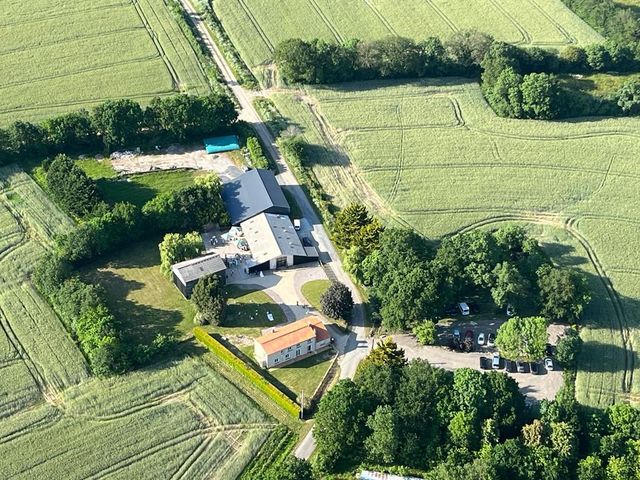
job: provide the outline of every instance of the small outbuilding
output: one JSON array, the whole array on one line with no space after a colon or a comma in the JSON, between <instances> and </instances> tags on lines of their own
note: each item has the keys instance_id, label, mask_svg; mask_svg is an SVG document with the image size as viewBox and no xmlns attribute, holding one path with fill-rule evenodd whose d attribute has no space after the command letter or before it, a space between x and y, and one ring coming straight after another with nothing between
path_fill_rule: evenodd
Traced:
<instances>
[{"instance_id":1,"label":"small outbuilding","mask_svg":"<svg viewBox=\"0 0 640 480\"><path fill-rule=\"evenodd\" d=\"M254 169L246 172L235 179L223 185L221 195L231 220L231 224L235 226L261 213L268 213L284 215L289 215L290 207L272 171L261 169Z\"/></svg>"},{"instance_id":2,"label":"small outbuilding","mask_svg":"<svg viewBox=\"0 0 640 480\"><path fill-rule=\"evenodd\" d=\"M254 348L255 358L262 367L269 368L285 365L322 351L330 347L331 341L330 334L320 318L314 316L310 316L275 329L254 340Z\"/></svg>"},{"instance_id":3,"label":"small outbuilding","mask_svg":"<svg viewBox=\"0 0 640 480\"><path fill-rule=\"evenodd\" d=\"M218 254L212 254L174 264L171 268L172 270L172 275L174 283L181 292L185 298L190 298L194 288L199 279L206 276L214 274L218 274L224 283L226 279L225 273L226 269L226 265L222 259Z\"/></svg>"},{"instance_id":4,"label":"small outbuilding","mask_svg":"<svg viewBox=\"0 0 640 480\"><path fill-rule=\"evenodd\" d=\"M252 255L252 264L248 269L249 273L267 270L272 270L289 267L313 261L318 259L318 254L316 249L312 247L304 247L290 219L286 216L267 213L262 213L242 223L241 227Z\"/></svg>"}]
</instances>

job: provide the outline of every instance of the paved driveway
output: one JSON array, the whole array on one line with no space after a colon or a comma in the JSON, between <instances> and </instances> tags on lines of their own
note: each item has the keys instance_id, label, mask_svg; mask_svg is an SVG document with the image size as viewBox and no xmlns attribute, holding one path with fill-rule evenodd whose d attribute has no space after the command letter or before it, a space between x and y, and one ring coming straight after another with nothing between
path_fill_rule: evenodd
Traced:
<instances>
[{"instance_id":1,"label":"paved driveway","mask_svg":"<svg viewBox=\"0 0 640 480\"><path fill-rule=\"evenodd\" d=\"M488 347L476 352L464 353L457 351L453 351L446 347L438 346L423 346L417 343L414 336L404 334L393 336L394 340L405 352L408 359L420 358L428 360L431 365L450 370L465 367L480 370L479 364L481 356L490 357L495 350ZM547 371L541 367L541 374L535 375L528 373L506 373L517 381L521 392L526 396L528 401L547 399L552 400L562 385L562 371ZM500 371L504 372L504 364Z\"/></svg>"}]
</instances>

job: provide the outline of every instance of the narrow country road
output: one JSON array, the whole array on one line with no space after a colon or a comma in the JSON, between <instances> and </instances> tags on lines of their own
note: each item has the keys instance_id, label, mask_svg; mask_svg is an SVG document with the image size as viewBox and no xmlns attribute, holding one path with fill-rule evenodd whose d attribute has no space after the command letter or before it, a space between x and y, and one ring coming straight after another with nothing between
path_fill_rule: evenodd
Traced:
<instances>
[{"instance_id":1,"label":"narrow country road","mask_svg":"<svg viewBox=\"0 0 640 480\"><path fill-rule=\"evenodd\" d=\"M353 378L358 364L368 354L369 346L364 323L364 308L358 291L344 270L339 256L309 199L282 157L273 137L253 106L252 99L256 97L255 93L247 90L240 85L219 48L215 43L206 25L189 0L180 0L192 23L210 52L226 84L236 98L239 105L239 118L251 125L276 163L279 173L277 177L279 184L293 195L305 218L311 225L314 239L317 243L325 263L338 280L348 286L352 292L355 305L351 329L352 333L338 346L341 356L341 378ZM308 459L316 446L310 431L295 451L296 457Z\"/></svg>"}]
</instances>

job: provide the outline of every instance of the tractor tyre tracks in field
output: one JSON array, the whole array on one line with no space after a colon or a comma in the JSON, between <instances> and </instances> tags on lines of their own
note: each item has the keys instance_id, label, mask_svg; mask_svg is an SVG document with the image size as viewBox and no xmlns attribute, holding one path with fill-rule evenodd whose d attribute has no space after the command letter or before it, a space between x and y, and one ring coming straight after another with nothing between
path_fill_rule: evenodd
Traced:
<instances>
[{"instance_id":1,"label":"tractor tyre tracks in field","mask_svg":"<svg viewBox=\"0 0 640 480\"><path fill-rule=\"evenodd\" d=\"M275 47L271 41L262 28L260 24L256 19L253 13L244 0L237 0L239 5L241 6L247 17L254 28L264 43L267 48L271 53L275 53Z\"/></svg>"},{"instance_id":2,"label":"tractor tyre tracks in field","mask_svg":"<svg viewBox=\"0 0 640 480\"><path fill-rule=\"evenodd\" d=\"M373 3L372 0L364 0L366 5L373 13L379 20L391 35L396 36L400 36L385 16L381 14L381 13Z\"/></svg>"},{"instance_id":3,"label":"tractor tyre tracks in field","mask_svg":"<svg viewBox=\"0 0 640 480\"><path fill-rule=\"evenodd\" d=\"M528 223L548 225L564 229L570 235L582 246L599 279L613 308L614 316L612 328L620 333L622 342L624 365L622 376L622 392L625 396L631 394L635 364L635 354L630 336L629 321L622 301L607 273L595 250L588 240L578 229L579 219L575 217L568 217L563 220L561 215L539 212L532 212L528 214L518 213L510 213L489 217L469 225L451 234L468 232L484 226L498 223L514 221Z\"/></svg>"},{"instance_id":4,"label":"tractor tyre tracks in field","mask_svg":"<svg viewBox=\"0 0 640 480\"><path fill-rule=\"evenodd\" d=\"M489 0L490 4L494 7L496 11L504 16L514 27L519 33L521 37L521 40L514 42L509 42L516 45L531 44L532 42L532 38L528 31L521 25L519 21L504 8L498 1L494 0Z\"/></svg>"},{"instance_id":5,"label":"tractor tyre tracks in field","mask_svg":"<svg viewBox=\"0 0 640 480\"><path fill-rule=\"evenodd\" d=\"M338 43L339 44L343 44L345 40L344 38L335 26L331 22L322 9L316 0L307 0L311 7L317 14L321 20L327 27Z\"/></svg>"}]
</instances>

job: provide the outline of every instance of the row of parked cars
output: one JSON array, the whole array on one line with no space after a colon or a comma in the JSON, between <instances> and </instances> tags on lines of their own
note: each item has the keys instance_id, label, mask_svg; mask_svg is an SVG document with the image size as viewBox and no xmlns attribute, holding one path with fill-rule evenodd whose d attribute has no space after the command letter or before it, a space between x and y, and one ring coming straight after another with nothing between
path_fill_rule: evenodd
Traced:
<instances>
[{"instance_id":1,"label":"row of parked cars","mask_svg":"<svg viewBox=\"0 0 640 480\"><path fill-rule=\"evenodd\" d=\"M480 369L493 369L498 370L504 367L507 372L516 373L527 373L528 370L531 374L536 375L540 373L540 364L536 362L513 361L505 359L503 360L497 352L490 358L480 356ZM547 371L554 371L554 364L551 357L546 357L543 362L544 366Z\"/></svg>"},{"instance_id":2,"label":"row of parked cars","mask_svg":"<svg viewBox=\"0 0 640 480\"><path fill-rule=\"evenodd\" d=\"M495 346L495 333L489 333L485 336L485 332L481 332L477 337L476 343L480 346ZM464 340L474 342L474 332L471 330L467 330L465 333ZM455 329L453 333L453 338L454 342L458 342L462 341L460 329Z\"/></svg>"}]
</instances>

